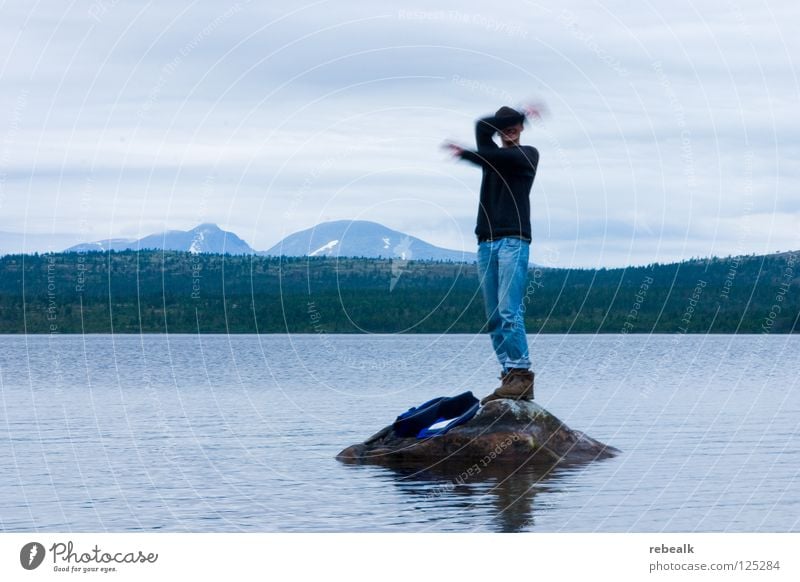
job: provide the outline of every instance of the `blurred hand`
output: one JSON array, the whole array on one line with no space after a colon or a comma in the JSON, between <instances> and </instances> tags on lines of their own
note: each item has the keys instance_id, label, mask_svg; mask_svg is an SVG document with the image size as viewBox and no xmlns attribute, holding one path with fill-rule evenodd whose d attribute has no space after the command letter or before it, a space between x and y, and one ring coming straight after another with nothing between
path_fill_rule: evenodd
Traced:
<instances>
[{"instance_id":1,"label":"blurred hand","mask_svg":"<svg viewBox=\"0 0 800 582\"><path fill-rule=\"evenodd\" d=\"M540 120L548 114L548 109L544 102L538 101L536 102L531 102L524 104L520 108L527 118Z\"/></svg>"},{"instance_id":2,"label":"blurred hand","mask_svg":"<svg viewBox=\"0 0 800 582\"><path fill-rule=\"evenodd\" d=\"M452 156L456 157L460 157L464 150L464 148L452 142L445 142L442 144L442 148L448 150Z\"/></svg>"}]
</instances>

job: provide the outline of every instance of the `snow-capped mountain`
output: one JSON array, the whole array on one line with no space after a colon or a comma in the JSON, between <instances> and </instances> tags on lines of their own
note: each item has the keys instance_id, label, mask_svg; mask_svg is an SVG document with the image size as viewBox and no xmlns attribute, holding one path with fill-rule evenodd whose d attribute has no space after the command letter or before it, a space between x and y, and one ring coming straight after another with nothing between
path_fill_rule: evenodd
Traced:
<instances>
[{"instance_id":1,"label":"snow-capped mountain","mask_svg":"<svg viewBox=\"0 0 800 582\"><path fill-rule=\"evenodd\" d=\"M147 249L181 251L195 253L227 253L235 255L252 254L279 256L337 256L397 259L401 261L416 260L442 260L458 262L475 262L476 254L437 247L417 238L370 221L341 220L319 224L315 227L292 234L265 252L256 252L247 243L232 232L224 231L214 224L202 224L188 231L172 230L138 239L112 239L80 244L67 248L66 252L141 250Z\"/></svg>"},{"instance_id":2,"label":"snow-capped mountain","mask_svg":"<svg viewBox=\"0 0 800 582\"><path fill-rule=\"evenodd\" d=\"M356 220L341 220L322 223L312 228L295 233L287 237L262 254L277 256L328 256L386 258L405 260L442 260L460 262L471 262L476 260L476 254L437 247L415 237L388 228L375 222Z\"/></svg>"},{"instance_id":3,"label":"snow-capped mountain","mask_svg":"<svg viewBox=\"0 0 800 582\"><path fill-rule=\"evenodd\" d=\"M202 253L226 253L234 255L255 254L254 250L243 240L234 233L222 230L216 224L204 223L188 231L173 230L147 236L140 239L110 239L89 243L84 243L68 248L66 252L155 249L160 250L186 251L197 254Z\"/></svg>"}]
</instances>

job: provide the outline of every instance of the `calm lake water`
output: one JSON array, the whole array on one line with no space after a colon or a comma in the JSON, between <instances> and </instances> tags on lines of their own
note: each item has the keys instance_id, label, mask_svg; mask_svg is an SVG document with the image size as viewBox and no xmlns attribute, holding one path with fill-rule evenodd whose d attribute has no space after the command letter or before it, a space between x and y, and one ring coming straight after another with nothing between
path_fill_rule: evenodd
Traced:
<instances>
[{"instance_id":1,"label":"calm lake water","mask_svg":"<svg viewBox=\"0 0 800 582\"><path fill-rule=\"evenodd\" d=\"M334 457L339 450L372 434L401 412L432 397L472 390L480 397L495 387L497 371L487 335L357 336L311 335L276 336L0 336L0 530L81 531L539 531L543 532L800 531L800 336L697 336L677 335L554 335L530 337L539 402L570 426L624 451L618 458L542 473L530 469L512 474L487 472L454 488L452 475L340 464Z\"/></svg>"}]
</instances>

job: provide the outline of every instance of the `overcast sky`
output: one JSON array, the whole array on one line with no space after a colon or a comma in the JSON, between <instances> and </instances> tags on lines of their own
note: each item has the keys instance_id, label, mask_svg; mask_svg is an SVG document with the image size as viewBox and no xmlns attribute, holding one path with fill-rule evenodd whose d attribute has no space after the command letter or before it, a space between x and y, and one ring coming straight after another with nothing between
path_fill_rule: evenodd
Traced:
<instances>
[{"instance_id":1,"label":"overcast sky","mask_svg":"<svg viewBox=\"0 0 800 582\"><path fill-rule=\"evenodd\" d=\"M533 261L558 266L625 266L709 256L800 249L800 82L797 77L800 13L797 2L704 2L677 0L666 2L437 2L186 2L22 0L0 3L0 232L25 234L28 250L58 250L70 242L137 236L213 222L238 234L257 249L267 249L286 235L327 220L355 218L376 221L442 246L473 251L480 173L468 164L451 160L439 147L446 138L472 145L474 119L505 105L515 106L532 99L546 102L550 115L524 130L521 141L538 147L542 159L532 193Z\"/></svg>"}]
</instances>

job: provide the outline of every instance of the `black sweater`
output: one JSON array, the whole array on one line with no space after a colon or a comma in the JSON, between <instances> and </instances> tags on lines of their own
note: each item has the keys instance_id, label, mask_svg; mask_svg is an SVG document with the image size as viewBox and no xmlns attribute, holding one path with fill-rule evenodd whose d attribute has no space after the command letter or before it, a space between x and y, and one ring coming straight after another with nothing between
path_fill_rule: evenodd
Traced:
<instances>
[{"instance_id":1,"label":"black sweater","mask_svg":"<svg viewBox=\"0 0 800 582\"><path fill-rule=\"evenodd\" d=\"M539 152L533 146L516 146L508 148L500 148L492 139L495 132L524 121L524 115L517 117L488 117L478 120L476 124L476 135L477 151L464 150L460 157L482 167L483 173L480 194L480 202L475 233L480 241L509 236L516 236L531 241L530 194L539 161Z\"/></svg>"}]
</instances>

